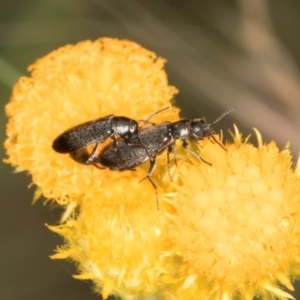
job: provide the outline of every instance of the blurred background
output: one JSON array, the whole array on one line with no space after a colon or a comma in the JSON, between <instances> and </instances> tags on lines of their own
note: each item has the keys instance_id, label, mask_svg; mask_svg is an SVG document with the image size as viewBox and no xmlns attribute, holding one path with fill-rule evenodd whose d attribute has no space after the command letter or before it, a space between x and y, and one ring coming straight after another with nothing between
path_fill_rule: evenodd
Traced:
<instances>
[{"instance_id":1,"label":"blurred background","mask_svg":"<svg viewBox=\"0 0 300 300\"><path fill-rule=\"evenodd\" d=\"M236 123L245 136L252 132L253 127L258 128L266 141L275 140L281 148L291 141L291 150L296 160L300 147L300 0L216 0L212 1L202 0L148 0L42 0L1 0L0 7L0 99L2 108L0 112L0 141L4 142L6 118L4 108L10 97L12 87L21 75L26 75L28 66L38 58L63 45L89 39L93 40L102 37L113 37L130 39L155 52L168 60L166 67L170 83L181 90L175 101L182 111L182 116L190 118L205 117L210 123L226 110L234 106L240 106L239 110L229 115L215 126L215 131L232 129L232 122ZM13 174L13 168L0 162L0 299L5 300L100 299L91 292L91 284L73 279L70 274L77 273L72 265L64 262L50 260L49 256L60 242L60 238L45 227L45 223L56 224L60 212L50 207L44 207L42 201L31 207L34 188L27 189L31 181L31 177L24 173ZM0 147L1 158L5 157L4 148ZM300 296L300 285L297 289Z\"/></svg>"}]
</instances>

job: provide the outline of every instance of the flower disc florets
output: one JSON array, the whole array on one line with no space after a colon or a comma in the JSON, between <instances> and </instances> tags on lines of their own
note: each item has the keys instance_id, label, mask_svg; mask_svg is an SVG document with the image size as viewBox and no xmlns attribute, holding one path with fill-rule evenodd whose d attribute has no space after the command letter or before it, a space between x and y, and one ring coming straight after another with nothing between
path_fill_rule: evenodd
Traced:
<instances>
[{"instance_id":1,"label":"flower disc florets","mask_svg":"<svg viewBox=\"0 0 300 300\"><path fill-rule=\"evenodd\" d=\"M183 162L178 170L183 186L174 198L176 211L171 217L172 224L169 228L169 236L173 244L172 250L182 257L186 268L183 285L176 292L182 292L184 300L190 293L190 288L194 294L196 286L213 299L220 299L226 296L231 297L235 296L241 299L250 299L256 295L263 296L270 294L280 297L293 298L288 294L279 288L278 283L285 285L288 289L293 290L290 279L294 275L291 270L299 265L300 241L300 190L299 177L291 168L292 163L289 151L285 150L280 152L274 142L264 145L258 132L259 148L249 144L240 143L240 134L236 130L235 143L226 145L227 152L207 140L202 142L202 148L201 155L213 165L201 164L201 167Z\"/></svg>"}]
</instances>

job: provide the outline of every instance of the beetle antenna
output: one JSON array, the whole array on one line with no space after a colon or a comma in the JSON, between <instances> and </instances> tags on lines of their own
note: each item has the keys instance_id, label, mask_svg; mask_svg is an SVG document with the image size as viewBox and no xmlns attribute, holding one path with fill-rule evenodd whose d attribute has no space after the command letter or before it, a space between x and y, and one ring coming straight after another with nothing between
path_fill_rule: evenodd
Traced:
<instances>
[{"instance_id":1,"label":"beetle antenna","mask_svg":"<svg viewBox=\"0 0 300 300\"><path fill-rule=\"evenodd\" d=\"M156 115L168 109L170 109L170 106L166 106L168 107L165 107L161 109L158 111L157 111L149 116L146 120L139 120L139 122L143 122L144 124L148 123L149 125L149 123L153 125L155 124L149 121Z\"/></svg>"},{"instance_id":2,"label":"beetle antenna","mask_svg":"<svg viewBox=\"0 0 300 300\"><path fill-rule=\"evenodd\" d=\"M224 117L234 111L240 108L237 106L235 107L234 107L228 110L219 116L213 123L209 124L209 126L216 124L218 122Z\"/></svg>"},{"instance_id":3,"label":"beetle antenna","mask_svg":"<svg viewBox=\"0 0 300 300\"><path fill-rule=\"evenodd\" d=\"M216 124L218 122L224 117L234 111L240 108L237 106L235 107L234 107L228 110L219 116L213 123L209 124L208 123L208 128L210 128L210 126ZM209 138L210 138L220 146L226 151L227 151L225 147L213 136L214 132L209 129Z\"/></svg>"}]
</instances>

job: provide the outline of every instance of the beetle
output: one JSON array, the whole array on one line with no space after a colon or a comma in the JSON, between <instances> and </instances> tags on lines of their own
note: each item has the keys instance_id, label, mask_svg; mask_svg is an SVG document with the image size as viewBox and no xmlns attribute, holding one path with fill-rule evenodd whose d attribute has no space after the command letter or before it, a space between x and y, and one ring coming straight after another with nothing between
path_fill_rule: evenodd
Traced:
<instances>
[{"instance_id":1,"label":"beetle","mask_svg":"<svg viewBox=\"0 0 300 300\"><path fill-rule=\"evenodd\" d=\"M150 167L146 177L141 180L142 181L148 178L154 189L156 196L157 207L159 210L159 205L157 193L157 188L151 177L156 165L156 159L157 155L169 146L168 153L168 163L169 161L169 153L173 150L171 150L174 139L169 133L169 126L172 122L165 122L165 123L154 125L146 129L139 131L138 137L131 139L130 144L120 139L116 148L113 143L111 143L105 147L98 155L90 159L91 155L87 152L86 148L69 154L76 161L83 164L92 164L100 169L107 168L120 171L125 170L130 170L134 171L135 167L149 160L150 160ZM101 166L97 165L101 163Z\"/></svg>"},{"instance_id":2,"label":"beetle","mask_svg":"<svg viewBox=\"0 0 300 300\"><path fill-rule=\"evenodd\" d=\"M130 138L137 135L138 129L138 122L132 119L126 117L120 116L108 115L108 116L84 123L76 126L64 132L57 137L53 142L52 147L56 152L61 153L69 153L85 147L91 144L95 144L100 143L110 137L114 140L114 143L117 143L116 137L119 136L128 142Z\"/></svg>"},{"instance_id":3,"label":"beetle","mask_svg":"<svg viewBox=\"0 0 300 300\"><path fill-rule=\"evenodd\" d=\"M167 149L168 172L169 170L169 155L173 151L175 163L177 166L175 141L181 139L184 148L199 159L210 165L212 165L206 161L197 153L188 147L188 139L194 138L196 139L211 138L225 150L224 146L216 140L210 127L219 121L225 116L239 107L234 107L224 113L212 123L208 125L202 118L192 119L184 119L174 122L166 122L159 124L140 130L137 136L131 139L129 144L124 140L119 140L116 148L113 143L106 145L98 155L94 155L92 160L86 151L82 153L76 151L70 154L75 161L86 164L92 164L99 168L106 168L119 171L126 170L134 170L135 167L149 160L150 164L146 177L141 180L148 179L154 188L157 197L157 188L151 177L156 165L156 157L166 149ZM99 163L102 167L99 167Z\"/></svg>"},{"instance_id":4,"label":"beetle","mask_svg":"<svg viewBox=\"0 0 300 300\"><path fill-rule=\"evenodd\" d=\"M138 121L122 116L109 115L98 119L83 123L65 131L56 138L52 144L52 148L59 153L71 153L88 146L92 144L96 144L88 160L92 161L94 156L97 152L99 144L110 138L112 138L115 147L119 141L118 137L123 139L128 145L132 138L139 139L138 134L139 128ZM143 124L150 123L149 120L155 115L169 108L168 106L151 115L147 120L143 121L145 123Z\"/></svg>"},{"instance_id":5,"label":"beetle","mask_svg":"<svg viewBox=\"0 0 300 300\"><path fill-rule=\"evenodd\" d=\"M181 139L183 147L198 158L204 161L196 152L189 148L187 148L188 144L187 140L193 138L198 139L211 138L225 150L222 144L217 141L214 137L215 132L210 129L211 125L219 122L222 118L238 108L239 107L234 107L224 113L212 123L208 125L202 118L192 119L184 119L174 122L166 122L159 124L140 130L136 138L132 138L130 144L120 140L117 148L112 149L113 144L109 144L103 148L100 154L91 161L85 163L91 163L95 164L99 163L105 167L114 170L123 170L130 169L150 159L154 158L164 150L168 149L167 154L169 155L174 149L176 140ZM76 152L71 154L76 157ZM140 140L144 147L141 147Z\"/></svg>"}]
</instances>

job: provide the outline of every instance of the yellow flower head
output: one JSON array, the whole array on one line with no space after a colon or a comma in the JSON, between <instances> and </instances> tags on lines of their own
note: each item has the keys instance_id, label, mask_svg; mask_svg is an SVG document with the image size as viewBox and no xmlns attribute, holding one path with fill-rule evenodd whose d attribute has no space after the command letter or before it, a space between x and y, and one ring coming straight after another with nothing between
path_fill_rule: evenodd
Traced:
<instances>
[{"instance_id":1,"label":"yellow flower head","mask_svg":"<svg viewBox=\"0 0 300 300\"><path fill-rule=\"evenodd\" d=\"M8 156L7 161L22 170L27 170L45 197L53 199L66 207L63 225L48 227L64 237L65 243L52 258L71 259L78 265L78 279L90 279L94 282L95 290L106 298L112 293L126 299L146 299L157 294L163 299L251 299L256 296L268 299L276 297L282 299L293 298L282 286L293 291L291 280L300 275L300 184L299 180L300 168L292 169L291 156L287 149L280 151L274 142L265 145L257 131L259 146L254 146L242 140L240 133L235 129L234 142L224 145L227 151L207 138L195 145L196 150L209 164L194 158L177 142L177 168L172 160L170 166L171 182L167 169L167 157L165 153L159 154L156 168L152 177L158 188L158 196L161 209L157 211L154 189L147 180L139 182L147 173L148 165L137 166L137 171L113 171L80 164L71 159L69 155L56 153L51 147L54 139L64 131L78 124L112 114L143 120L153 113L171 104L171 100L177 90L169 85L163 67L164 61L153 53L132 42L106 38L93 42L85 42L60 48L30 66L31 76L21 78L14 88L11 101L6 108L9 120L5 145ZM156 123L179 120L178 109L172 108L158 114L151 121Z\"/></svg>"},{"instance_id":2,"label":"yellow flower head","mask_svg":"<svg viewBox=\"0 0 300 300\"><path fill-rule=\"evenodd\" d=\"M226 151L207 140L203 141L201 155L211 162L212 166L202 164L201 167L184 162L177 168L183 186L173 199L176 210L170 217L168 236L172 242L171 251L180 256L185 267L185 271L182 276L183 285L177 285L175 289L180 299L197 299L194 294L203 295L212 299L251 299L255 296L286 298L293 298L289 294L281 289L278 284L283 284L287 289L294 290L290 280L299 274L300 250L300 192L299 175L291 169L291 155L287 149L280 152L274 141L265 146L258 131L256 131L259 147L241 142L241 136L236 127L233 144L226 144Z\"/></svg>"},{"instance_id":3,"label":"yellow flower head","mask_svg":"<svg viewBox=\"0 0 300 300\"><path fill-rule=\"evenodd\" d=\"M173 86L169 86L163 66L165 61L137 44L129 41L104 38L93 42L87 41L74 45L65 46L49 54L28 67L32 73L30 77L22 77L14 88L10 103L6 107L6 113L10 119L7 128L8 139L4 142L9 157L8 162L16 166L21 170L28 170L32 176L35 184L42 189L45 198L53 198L62 204L71 201L82 201L82 197L100 199L105 197L102 186L115 179L108 176L113 172L105 170L101 172L91 167L83 167L74 161L67 155L61 155L52 150L52 142L58 135L75 125L112 114L119 116L124 116L138 120L145 120L153 113L169 105L173 95L178 92ZM170 119L175 120L178 116L178 109L170 109L156 116L153 121L157 122ZM112 176L120 177L118 173Z\"/></svg>"}]
</instances>

